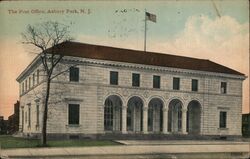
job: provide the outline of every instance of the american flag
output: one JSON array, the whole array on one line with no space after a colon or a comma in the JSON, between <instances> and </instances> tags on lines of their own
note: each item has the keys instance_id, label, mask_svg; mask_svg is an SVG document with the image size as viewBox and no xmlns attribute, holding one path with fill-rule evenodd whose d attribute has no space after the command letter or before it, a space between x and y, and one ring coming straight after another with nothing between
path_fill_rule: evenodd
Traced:
<instances>
[{"instance_id":1,"label":"american flag","mask_svg":"<svg viewBox=\"0 0 250 159\"><path fill-rule=\"evenodd\" d=\"M144 13L146 14L146 20L149 20L156 23L156 15L154 14L152 14L148 12Z\"/></svg>"}]
</instances>

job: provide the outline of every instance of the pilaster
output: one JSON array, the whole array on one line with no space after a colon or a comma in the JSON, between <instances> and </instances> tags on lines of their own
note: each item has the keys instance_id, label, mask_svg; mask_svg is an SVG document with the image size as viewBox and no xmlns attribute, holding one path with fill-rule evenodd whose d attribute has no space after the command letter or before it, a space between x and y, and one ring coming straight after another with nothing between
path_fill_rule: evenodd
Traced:
<instances>
[{"instance_id":1,"label":"pilaster","mask_svg":"<svg viewBox=\"0 0 250 159\"><path fill-rule=\"evenodd\" d=\"M187 132L186 128L187 126L186 127L187 120L187 109L183 108L185 109L182 109L182 134L187 134Z\"/></svg>"},{"instance_id":2,"label":"pilaster","mask_svg":"<svg viewBox=\"0 0 250 159\"><path fill-rule=\"evenodd\" d=\"M126 134L127 132L127 106L122 106L122 134Z\"/></svg>"},{"instance_id":3,"label":"pilaster","mask_svg":"<svg viewBox=\"0 0 250 159\"><path fill-rule=\"evenodd\" d=\"M143 133L146 134L148 133L148 107L144 107L143 110Z\"/></svg>"},{"instance_id":4,"label":"pilaster","mask_svg":"<svg viewBox=\"0 0 250 159\"><path fill-rule=\"evenodd\" d=\"M168 108L163 108L163 133L165 134L169 134L168 129Z\"/></svg>"}]
</instances>

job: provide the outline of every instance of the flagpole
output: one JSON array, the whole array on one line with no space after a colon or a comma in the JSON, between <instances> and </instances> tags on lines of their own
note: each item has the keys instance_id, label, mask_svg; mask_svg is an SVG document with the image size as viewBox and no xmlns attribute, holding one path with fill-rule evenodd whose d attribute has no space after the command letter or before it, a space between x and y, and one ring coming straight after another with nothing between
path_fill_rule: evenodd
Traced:
<instances>
[{"instance_id":1,"label":"flagpole","mask_svg":"<svg viewBox=\"0 0 250 159\"><path fill-rule=\"evenodd\" d=\"M146 52L146 35L147 25L147 21L146 23L147 19L146 14L146 8L145 10L145 14L144 12L145 16L145 23L144 36L144 52Z\"/></svg>"}]
</instances>

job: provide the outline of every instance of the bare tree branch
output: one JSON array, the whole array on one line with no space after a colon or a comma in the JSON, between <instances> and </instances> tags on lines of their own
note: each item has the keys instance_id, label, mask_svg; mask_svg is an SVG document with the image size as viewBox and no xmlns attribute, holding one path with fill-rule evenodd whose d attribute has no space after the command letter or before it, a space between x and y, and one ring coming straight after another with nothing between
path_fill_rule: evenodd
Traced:
<instances>
[{"instance_id":1,"label":"bare tree branch","mask_svg":"<svg viewBox=\"0 0 250 159\"><path fill-rule=\"evenodd\" d=\"M46 91L44 104L43 120L42 135L41 139L43 146L47 144L46 130L47 132L47 121L48 109L50 93L50 86L51 82L54 77L52 77L53 72L58 64L63 58L63 54L61 54L61 49L62 51L63 47L58 47L61 43L72 40L73 39L69 34L69 26L63 24L57 23L59 22L47 21L49 22L45 22L33 25L27 25L25 32L21 33L21 34L23 41L22 43L25 44L31 45L41 50L41 53L38 55L41 60L45 74Z\"/></svg>"}]
</instances>

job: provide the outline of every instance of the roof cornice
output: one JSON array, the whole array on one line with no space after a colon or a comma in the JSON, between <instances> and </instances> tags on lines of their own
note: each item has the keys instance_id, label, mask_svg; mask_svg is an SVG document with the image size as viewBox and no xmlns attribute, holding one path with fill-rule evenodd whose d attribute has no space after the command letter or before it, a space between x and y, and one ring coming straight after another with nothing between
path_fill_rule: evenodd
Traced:
<instances>
[{"instance_id":1,"label":"roof cornice","mask_svg":"<svg viewBox=\"0 0 250 159\"><path fill-rule=\"evenodd\" d=\"M168 67L156 66L152 65L138 64L122 62L113 61L94 59L77 57L65 56L63 60L66 61L68 61L82 63L93 65L91 64L98 65L103 65L113 67L118 67L133 68L137 69L150 70L163 72L176 73L180 73L192 75L207 76L213 77L230 78L235 79L244 80L248 77L243 75L238 75L222 73L212 72L195 70L185 69L176 68Z\"/></svg>"},{"instance_id":2,"label":"roof cornice","mask_svg":"<svg viewBox=\"0 0 250 159\"><path fill-rule=\"evenodd\" d=\"M16 81L20 82L25 76L26 75L32 70L33 70L34 66L35 66L41 63L40 57L38 54L33 60L21 73L16 79Z\"/></svg>"}]
</instances>

